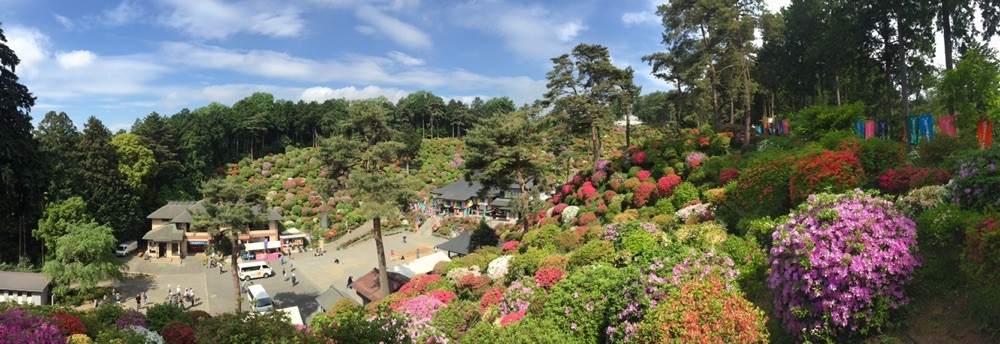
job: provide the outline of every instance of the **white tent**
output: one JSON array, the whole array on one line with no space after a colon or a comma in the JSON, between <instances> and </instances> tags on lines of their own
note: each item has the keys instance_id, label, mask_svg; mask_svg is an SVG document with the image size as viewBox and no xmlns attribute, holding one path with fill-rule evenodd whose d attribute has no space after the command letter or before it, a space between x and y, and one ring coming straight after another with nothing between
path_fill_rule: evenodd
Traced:
<instances>
[{"instance_id":1,"label":"white tent","mask_svg":"<svg viewBox=\"0 0 1000 344\"><path fill-rule=\"evenodd\" d=\"M247 252L260 251L265 250L265 242L253 242L245 244L245 249ZM276 249L281 247L281 243L274 241L268 241L266 249Z\"/></svg>"},{"instance_id":2,"label":"white tent","mask_svg":"<svg viewBox=\"0 0 1000 344\"><path fill-rule=\"evenodd\" d=\"M416 259L404 264L397 265L387 269L389 271L398 273L411 278L417 274L431 272L436 264L442 261L450 261L447 251L439 251Z\"/></svg>"}]
</instances>

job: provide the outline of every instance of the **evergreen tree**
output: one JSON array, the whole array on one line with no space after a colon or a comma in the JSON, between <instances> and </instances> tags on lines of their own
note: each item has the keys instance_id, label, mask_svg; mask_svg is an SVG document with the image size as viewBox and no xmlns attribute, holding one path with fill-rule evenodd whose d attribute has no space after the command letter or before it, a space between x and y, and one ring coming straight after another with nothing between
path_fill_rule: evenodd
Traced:
<instances>
[{"instance_id":1,"label":"evergreen tree","mask_svg":"<svg viewBox=\"0 0 1000 344\"><path fill-rule=\"evenodd\" d=\"M486 246L489 247L496 246L499 242L500 239L495 230L488 225L485 221L480 221L480 222L476 229L471 233L469 247L468 249L470 253L480 247Z\"/></svg>"},{"instance_id":2,"label":"evergreen tree","mask_svg":"<svg viewBox=\"0 0 1000 344\"><path fill-rule=\"evenodd\" d=\"M80 134L70 118L65 112L50 111L43 117L34 133L35 138L39 141L42 158L47 168L47 176L50 181L47 190L47 201L62 200L78 194L78 184L74 177L78 174L78 161L74 158L80 139Z\"/></svg>"}]
</instances>

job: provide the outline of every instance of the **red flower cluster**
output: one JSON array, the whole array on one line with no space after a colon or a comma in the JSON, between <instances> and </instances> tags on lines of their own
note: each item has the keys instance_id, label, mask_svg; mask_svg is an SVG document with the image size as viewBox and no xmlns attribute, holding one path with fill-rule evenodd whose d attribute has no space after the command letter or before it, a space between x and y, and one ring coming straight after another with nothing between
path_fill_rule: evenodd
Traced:
<instances>
[{"instance_id":1,"label":"red flower cluster","mask_svg":"<svg viewBox=\"0 0 1000 344\"><path fill-rule=\"evenodd\" d=\"M419 274L401 287L397 292L403 296L415 296L423 293L427 290L427 285L439 279L441 276L437 274Z\"/></svg>"},{"instance_id":2,"label":"red flower cluster","mask_svg":"<svg viewBox=\"0 0 1000 344\"><path fill-rule=\"evenodd\" d=\"M947 170L931 167L923 167L905 166L901 168L889 168L879 176L877 182L880 189L885 192L897 194L901 193L924 186L942 184L946 183L951 178L951 174Z\"/></svg>"},{"instance_id":3,"label":"red flower cluster","mask_svg":"<svg viewBox=\"0 0 1000 344\"><path fill-rule=\"evenodd\" d=\"M578 218L577 223L582 226L594 224L598 224L599 222L597 218L595 213L591 212L587 212L582 215Z\"/></svg>"},{"instance_id":4,"label":"red flower cluster","mask_svg":"<svg viewBox=\"0 0 1000 344\"><path fill-rule=\"evenodd\" d=\"M506 252L515 249L520 243L520 241L515 240L511 240L506 242L502 245L502 251Z\"/></svg>"},{"instance_id":5,"label":"red flower cluster","mask_svg":"<svg viewBox=\"0 0 1000 344\"><path fill-rule=\"evenodd\" d=\"M501 287L492 287L486 290L486 291L480 299L480 308L485 309L492 305L498 304L502 298L505 292L505 288Z\"/></svg>"},{"instance_id":6,"label":"red flower cluster","mask_svg":"<svg viewBox=\"0 0 1000 344\"><path fill-rule=\"evenodd\" d=\"M632 155L630 159L633 165L640 165L644 163L645 162L646 154L644 151L639 151Z\"/></svg>"},{"instance_id":7,"label":"red flower cluster","mask_svg":"<svg viewBox=\"0 0 1000 344\"><path fill-rule=\"evenodd\" d=\"M718 178L718 185L725 185L728 181L737 179L739 177L740 173L738 169L731 167L726 167L720 171Z\"/></svg>"},{"instance_id":8,"label":"red flower cluster","mask_svg":"<svg viewBox=\"0 0 1000 344\"><path fill-rule=\"evenodd\" d=\"M767 343L768 333L765 323L767 318L762 311L744 298L737 292L729 289L714 275L705 280L697 280L683 283L679 290L654 308L642 325L643 330L660 342L715 343Z\"/></svg>"},{"instance_id":9,"label":"red flower cluster","mask_svg":"<svg viewBox=\"0 0 1000 344\"><path fill-rule=\"evenodd\" d=\"M602 182L606 179L607 175L608 174L604 171L596 171L591 175L590 179L593 184L598 184Z\"/></svg>"},{"instance_id":10,"label":"red flower cluster","mask_svg":"<svg viewBox=\"0 0 1000 344\"><path fill-rule=\"evenodd\" d=\"M547 289L563 278L566 272L561 268L557 266L545 266L538 269L535 273L535 281L538 285L543 287Z\"/></svg>"},{"instance_id":11,"label":"red flower cluster","mask_svg":"<svg viewBox=\"0 0 1000 344\"><path fill-rule=\"evenodd\" d=\"M633 196L633 200L636 206L643 206L652 201L655 196L658 189L657 185L650 182L644 182L639 185L636 189Z\"/></svg>"},{"instance_id":12,"label":"red flower cluster","mask_svg":"<svg viewBox=\"0 0 1000 344\"><path fill-rule=\"evenodd\" d=\"M801 201L811 194L819 192L830 186L833 192L839 192L855 187L863 179L864 173L861 165L853 152L849 150L840 151L825 151L805 156L796 160L796 167L789 182L789 194L791 199Z\"/></svg>"},{"instance_id":13,"label":"red flower cluster","mask_svg":"<svg viewBox=\"0 0 1000 344\"><path fill-rule=\"evenodd\" d=\"M489 275L475 275L470 273L463 276L456 282L456 288L460 291L470 294L474 294L479 295L484 289L491 281ZM432 296L441 300L441 298L433 295L434 291L432 291ZM446 303L448 301L442 300L442 301Z\"/></svg>"},{"instance_id":14,"label":"red flower cluster","mask_svg":"<svg viewBox=\"0 0 1000 344\"><path fill-rule=\"evenodd\" d=\"M646 170L639 170L636 174L637 179L640 181L645 181L650 175L651 174L650 171Z\"/></svg>"},{"instance_id":15,"label":"red flower cluster","mask_svg":"<svg viewBox=\"0 0 1000 344\"><path fill-rule=\"evenodd\" d=\"M616 195L615 191L611 190L607 190L604 194L604 199L608 201L609 201Z\"/></svg>"},{"instance_id":16,"label":"red flower cluster","mask_svg":"<svg viewBox=\"0 0 1000 344\"><path fill-rule=\"evenodd\" d=\"M523 311L519 311L511 313L505 314L500 320L500 325L505 325L519 320L524 316L525 312L522 310Z\"/></svg>"},{"instance_id":17,"label":"red flower cluster","mask_svg":"<svg viewBox=\"0 0 1000 344\"><path fill-rule=\"evenodd\" d=\"M48 315L52 318L52 323L56 325L63 334L63 335L68 336L73 334L86 333L86 327L79 318L64 311L57 311Z\"/></svg>"},{"instance_id":18,"label":"red flower cluster","mask_svg":"<svg viewBox=\"0 0 1000 344\"><path fill-rule=\"evenodd\" d=\"M705 136L698 136L697 139L698 145L701 147L705 147L709 145L709 138Z\"/></svg>"},{"instance_id":19,"label":"red flower cluster","mask_svg":"<svg viewBox=\"0 0 1000 344\"><path fill-rule=\"evenodd\" d=\"M449 290L437 289L429 292L428 295L446 304L456 297L456 294ZM464 276L465 277L472 276L470 275L472 274Z\"/></svg>"},{"instance_id":20,"label":"red flower cluster","mask_svg":"<svg viewBox=\"0 0 1000 344\"><path fill-rule=\"evenodd\" d=\"M560 203L553 208L552 213L553 216L558 215L569 206L565 203Z\"/></svg>"},{"instance_id":21,"label":"red flower cluster","mask_svg":"<svg viewBox=\"0 0 1000 344\"><path fill-rule=\"evenodd\" d=\"M173 320L165 325L161 331L164 341L169 344L195 344L195 334L193 329L188 324L178 320Z\"/></svg>"},{"instance_id":22,"label":"red flower cluster","mask_svg":"<svg viewBox=\"0 0 1000 344\"><path fill-rule=\"evenodd\" d=\"M674 187L681 183L681 177L673 173L671 173L660 178L657 182L657 187L659 192L661 196L667 197L672 195Z\"/></svg>"},{"instance_id":23,"label":"red flower cluster","mask_svg":"<svg viewBox=\"0 0 1000 344\"><path fill-rule=\"evenodd\" d=\"M578 191L577 198L582 199L589 199L596 195L596 190L593 186L591 181L585 181Z\"/></svg>"}]
</instances>

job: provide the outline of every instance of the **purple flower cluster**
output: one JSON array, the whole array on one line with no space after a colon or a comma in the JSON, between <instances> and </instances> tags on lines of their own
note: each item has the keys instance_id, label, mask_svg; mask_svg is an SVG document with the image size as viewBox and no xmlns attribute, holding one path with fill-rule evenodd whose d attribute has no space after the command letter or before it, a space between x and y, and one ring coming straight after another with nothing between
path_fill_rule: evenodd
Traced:
<instances>
[{"instance_id":1,"label":"purple flower cluster","mask_svg":"<svg viewBox=\"0 0 1000 344\"><path fill-rule=\"evenodd\" d=\"M1000 149L993 148L975 153L977 155L961 163L957 174L950 184L951 188L952 200L963 208L980 210L991 206L996 207L1000 206L1000 171L997 167L1000 162Z\"/></svg>"},{"instance_id":2,"label":"purple flower cluster","mask_svg":"<svg viewBox=\"0 0 1000 344\"><path fill-rule=\"evenodd\" d=\"M19 343L34 344L65 343L66 341L61 332L56 326L45 321L40 317L30 315L27 309L12 307L0 313L0 343Z\"/></svg>"},{"instance_id":3,"label":"purple flower cluster","mask_svg":"<svg viewBox=\"0 0 1000 344\"><path fill-rule=\"evenodd\" d=\"M434 326L430 324L431 318L435 312L446 304L435 298L428 295L420 295L405 302L398 310L405 315L404 327L411 339L426 338L428 342L441 343L446 343L449 341Z\"/></svg>"},{"instance_id":4,"label":"purple flower cluster","mask_svg":"<svg viewBox=\"0 0 1000 344\"><path fill-rule=\"evenodd\" d=\"M734 267L734 262L728 256L722 255L718 255L713 248L699 255L694 249L691 249L688 256L681 262L673 266L670 283L674 285L678 285L687 280L701 280L709 275L714 273L722 277L726 285L727 289L731 289L735 284L736 278L739 272Z\"/></svg>"},{"instance_id":5,"label":"purple flower cluster","mask_svg":"<svg viewBox=\"0 0 1000 344\"><path fill-rule=\"evenodd\" d=\"M659 232L656 225L654 223L650 222L642 222L641 224L640 222L640 227L649 233L655 234Z\"/></svg>"},{"instance_id":6,"label":"purple flower cluster","mask_svg":"<svg viewBox=\"0 0 1000 344\"><path fill-rule=\"evenodd\" d=\"M524 313L534 299L534 291L530 286L524 285L521 280L517 280L510 285L498 304L498 309L501 315L505 315L518 312Z\"/></svg>"},{"instance_id":7,"label":"purple flower cluster","mask_svg":"<svg viewBox=\"0 0 1000 344\"><path fill-rule=\"evenodd\" d=\"M605 159L600 159L596 162L594 167L596 171L605 171L609 163L609 161Z\"/></svg>"},{"instance_id":8,"label":"purple flower cluster","mask_svg":"<svg viewBox=\"0 0 1000 344\"><path fill-rule=\"evenodd\" d=\"M913 221L904 216L891 202L855 190L849 193L837 195L823 194L809 196L807 203L800 206L787 221L779 225L773 234L774 245L770 251L769 262L771 269L767 282L774 295L775 311L789 331L798 336L815 334L830 335L873 328L881 325L880 321L885 318L886 307L896 308L908 301L902 290L915 268L920 265Z\"/></svg>"},{"instance_id":9,"label":"purple flower cluster","mask_svg":"<svg viewBox=\"0 0 1000 344\"><path fill-rule=\"evenodd\" d=\"M133 326L146 327L146 320L143 314L135 310L130 309L124 311L115 321L117 328L121 329L128 328Z\"/></svg>"},{"instance_id":10,"label":"purple flower cluster","mask_svg":"<svg viewBox=\"0 0 1000 344\"><path fill-rule=\"evenodd\" d=\"M603 229L599 235L599 238L604 240L613 241L617 240L618 236L618 227L614 224L607 224Z\"/></svg>"}]
</instances>

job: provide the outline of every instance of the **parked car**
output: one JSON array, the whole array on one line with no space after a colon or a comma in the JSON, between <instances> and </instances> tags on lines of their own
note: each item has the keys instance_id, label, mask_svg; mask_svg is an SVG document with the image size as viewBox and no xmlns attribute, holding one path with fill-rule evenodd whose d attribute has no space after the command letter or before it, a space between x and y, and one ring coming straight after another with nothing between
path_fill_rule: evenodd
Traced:
<instances>
[{"instance_id":1,"label":"parked car","mask_svg":"<svg viewBox=\"0 0 1000 344\"><path fill-rule=\"evenodd\" d=\"M116 256L123 257L130 254L138 249L138 245L137 241L133 240L122 243L118 245L115 251Z\"/></svg>"},{"instance_id":2,"label":"parked car","mask_svg":"<svg viewBox=\"0 0 1000 344\"><path fill-rule=\"evenodd\" d=\"M255 261L251 262L239 263L237 267L238 278L244 280L269 277L274 275L274 273L269 265L263 261Z\"/></svg>"},{"instance_id":3,"label":"parked car","mask_svg":"<svg viewBox=\"0 0 1000 344\"><path fill-rule=\"evenodd\" d=\"M274 308L274 304L263 286L255 284L249 286L247 290L247 297L252 309L258 312L265 312Z\"/></svg>"}]
</instances>

